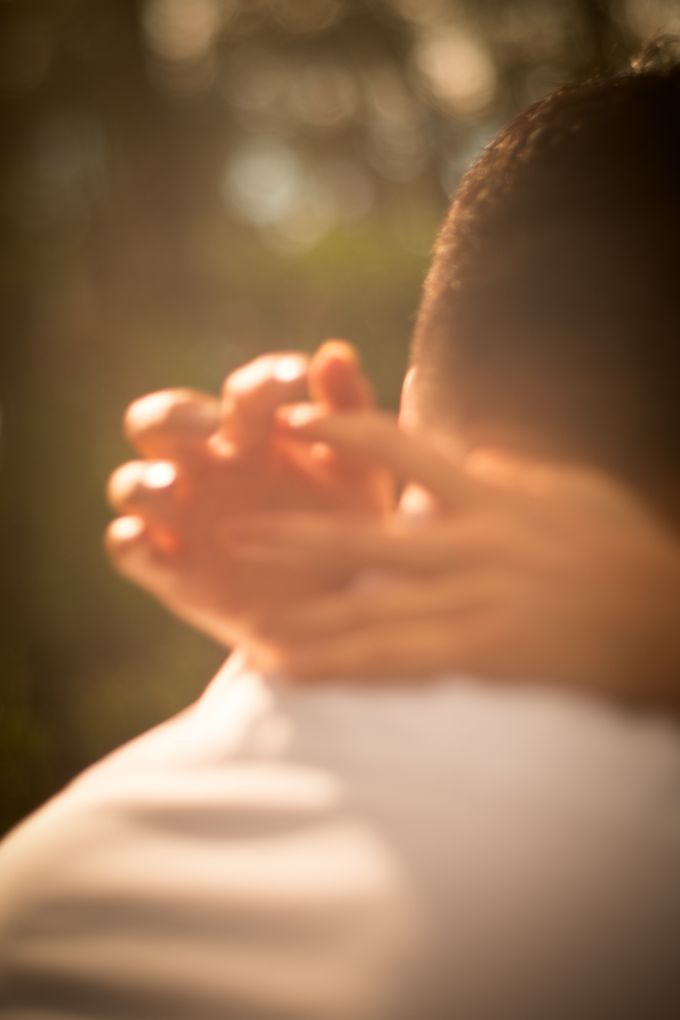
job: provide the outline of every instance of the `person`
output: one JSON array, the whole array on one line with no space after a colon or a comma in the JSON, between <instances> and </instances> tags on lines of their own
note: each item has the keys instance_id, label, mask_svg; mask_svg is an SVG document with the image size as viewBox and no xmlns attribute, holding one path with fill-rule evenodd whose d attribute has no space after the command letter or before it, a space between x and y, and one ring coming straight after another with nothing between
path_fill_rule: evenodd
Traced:
<instances>
[{"instance_id":1,"label":"person","mask_svg":"<svg viewBox=\"0 0 680 1020\"><path fill-rule=\"evenodd\" d=\"M674 956L680 927L678 780L680 757L677 728L663 712L631 713L616 705L549 686L490 687L481 680L452 676L407 688L299 687L249 672L237 658L195 707L98 765L15 833L0 852L4 989L14 1015L67 1016L488 1017L673 1016L678 1006ZM415 391L423 428L450 449L456 444L447 408L459 408L454 431L475 443L560 461L584 460L631 479L641 496L670 515L675 474L670 383L678 309L670 287L670 239L679 217L673 169L677 169L678 74L642 69L634 75L567 88L523 116L490 148L464 183L444 232L417 330ZM356 386L339 424L326 407L343 410L348 359L335 356L307 369L322 417L301 426L273 411L290 397L290 358L227 384L221 429L204 399L169 394L133 408L130 427L146 462L119 474L112 495L125 514L109 541L119 566L182 615L225 641L246 640L293 600L321 599L353 578L354 562L294 563L243 543L243 522L228 519L276 500L283 510L314 488L313 508L342 511L351 527L386 518L386 476L347 461L347 434L357 423ZM470 489L434 444L428 465L448 468L449 485L409 468L416 480L463 503ZM654 531L653 518L620 495L630 533ZM614 280L617 265L626 283L605 309L598 287ZM628 258L651 233L655 240L633 272ZM596 287L591 277L604 248L609 258ZM613 504L596 500L580 505L607 516ZM641 313L645 319L644 373L639 373ZM537 281L542 291L535 308L528 298ZM610 244L603 226L620 235ZM616 344L615 364L604 356Z\"/></svg>"},{"instance_id":2,"label":"person","mask_svg":"<svg viewBox=\"0 0 680 1020\"><path fill-rule=\"evenodd\" d=\"M294 425L294 435L391 466L404 478L419 478L440 512L426 527L413 527L411 520L356 520L350 528L342 519L320 514L263 514L228 521L220 540L244 563L296 564L310 576L350 567L356 575L380 577L380 585L350 585L258 615L249 642L252 662L307 680L433 677L451 668L497 680L552 681L615 699L638 708L653 706L676 712L680 706L680 649L677 637L680 599L680 547L676 532L634 491L602 473L583 467L560 467L477 451L468 459L465 479L455 462L377 414L335 415L306 411Z\"/></svg>"}]
</instances>

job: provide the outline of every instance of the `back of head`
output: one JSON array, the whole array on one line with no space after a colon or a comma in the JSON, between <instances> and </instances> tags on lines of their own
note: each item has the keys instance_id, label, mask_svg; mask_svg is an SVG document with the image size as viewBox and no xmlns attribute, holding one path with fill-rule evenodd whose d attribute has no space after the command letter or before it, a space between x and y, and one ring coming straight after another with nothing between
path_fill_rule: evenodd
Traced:
<instances>
[{"instance_id":1,"label":"back of head","mask_svg":"<svg viewBox=\"0 0 680 1020\"><path fill-rule=\"evenodd\" d=\"M580 460L605 467L643 487L680 479L680 418L677 395L680 372L680 282L676 268L680 235L680 65L659 48L630 71L565 87L521 114L490 144L464 178L439 237L416 328L413 357L418 368L420 415L432 424L454 424L467 439L496 442L499 438L550 456Z\"/></svg>"}]
</instances>

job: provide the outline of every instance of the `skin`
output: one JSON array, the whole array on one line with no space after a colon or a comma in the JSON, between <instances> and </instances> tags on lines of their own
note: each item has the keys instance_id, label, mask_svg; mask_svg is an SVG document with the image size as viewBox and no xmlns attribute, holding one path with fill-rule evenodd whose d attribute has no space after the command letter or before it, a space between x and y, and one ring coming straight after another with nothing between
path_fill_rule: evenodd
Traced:
<instances>
[{"instance_id":1,"label":"skin","mask_svg":"<svg viewBox=\"0 0 680 1020\"><path fill-rule=\"evenodd\" d=\"M306 417L287 426L311 442L326 441L344 452L389 466L397 476L417 482L431 494L437 515L428 521L403 519L358 523L351 531L334 520L312 515L253 517L225 528L225 539L244 556L285 558L310 567L343 562L369 581L260 618L252 656L258 665L314 681L352 677L374 680L435 676L455 670L503 680L555 681L640 705L680 706L680 643L676 621L680 597L680 546L676 537L635 494L599 472L583 467L560 467L477 451L462 465L416 434L407 434L389 419L374 414Z\"/></svg>"},{"instance_id":2,"label":"skin","mask_svg":"<svg viewBox=\"0 0 680 1020\"><path fill-rule=\"evenodd\" d=\"M353 517L380 517L393 507L389 476L379 468L358 466L318 444L300 443L273 428L276 408L307 396L322 410L365 410L373 406L372 392L349 345L333 342L325 345L311 361L295 351L262 357L228 376L220 400L191 390L167 390L141 398L128 408L124 421L125 434L142 458L119 467L110 478L107 497L120 516L107 528L106 548L116 570L154 595L176 615L228 647L243 640L246 624L255 611L276 610L293 599L309 597L339 585L348 577L345 567L310 571L242 561L218 540L219 530L228 517L264 510L289 511L304 509Z\"/></svg>"},{"instance_id":3,"label":"skin","mask_svg":"<svg viewBox=\"0 0 680 1020\"><path fill-rule=\"evenodd\" d=\"M460 670L506 681L560 682L633 703L678 707L680 658L676 611L680 601L680 544L638 497L598 472L578 467L559 467L477 450L463 459L460 447L419 432L410 411L403 427L375 411L355 361L347 354L344 396L336 392L321 351L311 366L310 402L287 408L300 389L271 383L272 367L227 381L219 435L200 439L198 459L189 420L208 419L204 396L184 397L184 414L152 417L153 451L163 446L178 477L189 479L181 499L164 488L152 495L153 509L135 502L137 533L128 547L118 541L116 521L108 543L116 566L183 617L224 642L237 637L257 667L284 672L300 681L410 679ZM385 476L416 484L405 500L427 511L427 523L390 513ZM295 469L282 487L280 473L274 486L264 451L272 445L295 451ZM117 508L130 511L130 488L118 485L115 474L111 495ZM332 500L316 472L316 457L335 477ZM139 450L147 452L149 431L128 425ZM306 490L299 489L296 472L306 456L315 470L305 475ZM246 410L233 424L233 390ZM198 470L207 445L210 468Z\"/></svg>"}]
</instances>

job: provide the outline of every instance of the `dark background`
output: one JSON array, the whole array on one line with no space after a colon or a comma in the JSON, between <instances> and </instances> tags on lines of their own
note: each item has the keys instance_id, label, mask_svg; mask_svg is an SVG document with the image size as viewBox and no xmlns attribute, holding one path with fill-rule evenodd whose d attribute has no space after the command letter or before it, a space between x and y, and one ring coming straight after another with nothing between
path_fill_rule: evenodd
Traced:
<instances>
[{"instance_id":1,"label":"dark background","mask_svg":"<svg viewBox=\"0 0 680 1020\"><path fill-rule=\"evenodd\" d=\"M0 283L2 298L2 569L0 715L1 827L8 827L100 754L181 707L198 694L223 654L113 575L101 552L101 533L109 515L103 495L107 474L129 454L120 435L119 420L126 403L146 390L184 384L216 391L225 373L257 353L280 348L313 349L323 337L345 336L356 342L387 406L396 406L411 325L436 226L462 171L493 132L517 110L565 81L623 65L649 35L680 29L677 0L96 0L0 0L0 108L2 112Z\"/></svg>"}]
</instances>

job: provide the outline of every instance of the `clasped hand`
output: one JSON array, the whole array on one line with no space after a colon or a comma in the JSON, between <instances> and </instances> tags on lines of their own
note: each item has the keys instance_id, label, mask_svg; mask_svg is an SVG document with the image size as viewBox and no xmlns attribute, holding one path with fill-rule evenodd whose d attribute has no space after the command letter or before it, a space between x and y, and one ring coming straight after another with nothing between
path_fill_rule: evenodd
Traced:
<instances>
[{"instance_id":1,"label":"clasped hand","mask_svg":"<svg viewBox=\"0 0 680 1020\"><path fill-rule=\"evenodd\" d=\"M305 510L348 517L380 517L393 509L388 472L354 465L319 444L303 443L275 428L276 410L294 401L309 399L329 411L367 410L374 400L350 347L336 342L326 344L311 361L296 352L265 356L234 372L225 382L220 400L192 390L168 390L142 397L127 409L124 425L127 436L143 458L118 467L108 483L109 500L120 515L109 527L105 541L113 564L124 575L153 594L174 613L222 643L232 646L252 634L255 616L341 585L349 575L343 566L311 571L244 559L221 538L227 521L260 511L279 512Z\"/></svg>"},{"instance_id":2,"label":"clasped hand","mask_svg":"<svg viewBox=\"0 0 680 1020\"><path fill-rule=\"evenodd\" d=\"M174 613L226 644L240 644L259 668L283 672L300 681L417 680L460 671L498 680L564 683L633 702L677 705L680 671L677 607L680 603L680 548L675 537L632 492L592 468L539 464L477 452L461 461L426 435L406 431L374 409L371 391L350 348L331 342L308 361L298 354L269 355L234 373L225 384L221 403L190 390L155 394L133 404L126 417L126 432L145 460L125 465L111 477L110 498L122 516L109 527L108 547L116 568L164 602ZM394 481L418 484L436 512L426 520L394 515Z\"/></svg>"}]
</instances>

